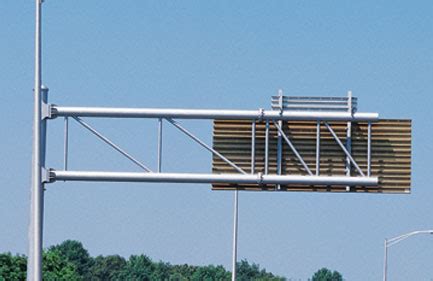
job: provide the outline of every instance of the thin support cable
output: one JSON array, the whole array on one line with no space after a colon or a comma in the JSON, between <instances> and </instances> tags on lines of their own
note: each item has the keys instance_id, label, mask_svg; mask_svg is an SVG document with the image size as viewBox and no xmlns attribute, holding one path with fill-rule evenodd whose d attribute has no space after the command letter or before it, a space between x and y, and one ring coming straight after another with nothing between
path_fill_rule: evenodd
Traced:
<instances>
[{"instance_id":1,"label":"thin support cable","mask_svg":"<svg viewBox=\"0 0 433 281\"><path fill-rule=\"evenodd\" d=\"M279 125L274 121L273 120L274 125L277 129L283 138L289 146L290 147L292 151L301 163L304 168L310 176L313 176L313 174L301 156L296 149L292 143L285 134Z\"/></svg>"},{"instance_id":2,"label":"thin support cable","mask_svg":"<svg viewBox=\"0 0 433 281\"><path fill-rule=\"evenodd\" d=\"M186 135L188 136L197 143L203 147L207 150L218 156L221 159L239 172L243 174L247 174L245 171L232 162L220 153L205 143L193 134L183 127L176 121L170 118L166 118L166 120Z\"/></svg>"},{"instance_id":3,"label":"thin support cable","mask_svg":"<svg viewBox=\"0 0 433 281\"><path fill-rule=\"evenodd\" d=\"M333 137L344 152L349 160L350 160L357 170L361 176L365 177L365 175L360 168L356 162L347 150L332 128L327 122L324 122L325 125Z\"/></svg>"},{"instance_id":4,"label":"thin support cable","mask_svg":"<svg viewBox=\"0 0 433 281\"><path fill-rule=\"evenodd\" d=\"M75 120L81 125L110 146L117 151L137 165L143 169L148 172L153 172L148 167L136 159L106 137L104 136L95 129L78 117L71 117Z\"/></svg>"}]
</instances>

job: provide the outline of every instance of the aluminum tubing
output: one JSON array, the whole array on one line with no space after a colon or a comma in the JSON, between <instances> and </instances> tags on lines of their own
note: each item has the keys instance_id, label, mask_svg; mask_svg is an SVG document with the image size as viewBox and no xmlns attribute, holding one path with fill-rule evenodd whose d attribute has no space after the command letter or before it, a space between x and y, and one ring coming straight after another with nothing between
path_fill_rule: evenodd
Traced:
<instances>
[{"instance_id":1,"label":"aluminum tubing","mask_svg":"<svg viewBox=\"0 0 433 281\"><path fill-rule=\"evenodd\" d=\"M379 113L355 113L352 115L347 112L323 112L301 111L286 111L281 114L279 111L267 110L236 110L202 109L169 109L147 108L117 108L95 107L67 107L51 105L51 113L53 117L63 116L82 117L95 117L118 118L164 118L187 119L231 119L254 120L314 120L337 121L374 121L379 119Z\"/></svg>"},{"instance_id":2,"label":"aluminum tubing","mask_svg":"<svg viewBox=\"0 0 433 281\"><path fill-rule=\"evenodd\" d=\"M378 177L353 177L339 176L335 177L323 176L288 176L284 175L240 174L210 174L188 173L160 173L120 172L84 171L62 171L50 170L50 175L51 181L61 180L66 181L94 181L117 182L150 182L173 183L228 183L251 184L296 184L319 185L339 185L343 186L350 185L373 186L378 184Z\"/></svg>"}]
</instances>

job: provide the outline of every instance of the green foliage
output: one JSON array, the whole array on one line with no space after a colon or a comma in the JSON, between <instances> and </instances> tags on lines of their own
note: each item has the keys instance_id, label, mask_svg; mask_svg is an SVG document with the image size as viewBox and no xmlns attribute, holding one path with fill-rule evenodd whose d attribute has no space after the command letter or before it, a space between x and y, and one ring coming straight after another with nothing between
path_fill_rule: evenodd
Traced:
<instances>
[{"instance_id":1,"label":"green foliage","mask_svg":"<svg viewBox=\"0 0 433 281\"><path fill-rule=\"evenodd\" d=\"M43 253L43 280L50 281L58 280L61 281L65 281L69 280L73 281L84 280L78 272L74 264L68 261L66 257L62 255L60 251L54 250L48 250Z\"/></svg>"},{"instance_id":2,"label":"green foliage","mask_svg":"<svg viewBox=\"0 0 433 281\"><path fill-rule=\"evenodd\" d=\"M187 280L189 281L188 277L192 276L197 269L197 268L198 267L186 264L184 264L182 265L175 265L171 266L170 274L171 276L169 280L172 281L183 281Z\"/></svg>"},{"instance_id":3,"label":"green foliage","mask_svg":"<svg viewBox=\"0 0 433 281\"><path fill-rule=\"evenodd\" d=\"M14 256L10 253L4 253L0 255L0 280L26 280L26 266L27 264L26 257L22 255L18 255Z\"/></svg>"},{"instance_id":4,"label":"green foliage","mask_svg":"<svg viewBox=\"0 0 433 281\"><path fill-rule=\"evenodd\" d=\"M155 262L145 255L132 255L127 260L119 255L115 255L91 257L88 252L79 241L67 240L60 244L51 247L43 252L43 281L64 281L68 280L75 281L88 280L92 281L113 280L119 281L124 280L157 281L161 280L166 281L231 281L231 272L226 270L222 265L195 266L186 264L180 265L173 265L161 261ZM9 253L4 253L0 255L0 281L6 280L19 281L26 279L26 257L22 255L13 255ZM237 281L281 281L286 279L272 274L254 263L250 264L245 259L237 264ZM321 280L327 280L338 281L342 280L341 276L338 272L334 272L332 276L340 276L340 279L313 279L313 281ZM315 274L323 275L323 269Z\"/></svg>"},{"instance_id":5,"label":"green foliage","mask_svg":"<svg viewBox=\"0 0 433 281\"><path fill-rule=\"evenodd\" d=\"M153 268L153 263L150 258L144 255L137 256L133 255L128 260L125 267L120 272L118 276L120 280L141 280L146 281L151 279Z\"/></svg>"},{"instance_id":6,"label":"green foliage","mask_svg":"<svg viewBox=\"0 0 433 281\"><path fill-rule=\"evenodd\" d=\"M243 260L239 263L237 263L237 280L240 281L247 281L251 280L260 281L282 281L287 280L283 277L275 276L271 273L265 271L267 270L263 269L260 269L260 266L254 263L250 265L247 260Z\"/></svg>"},{"instance_id":7,"label":"green foliage","mask_svg":"<svg viewBox=\"0 0 433 281\"><path fill-rule=\"evenodd\" d=\"M89 280L91 277L90 269L93 264L93 260L90 256L87 250L83 247L82 243L77 241L71 240L67 240L62 243L58 245L53 246L49 248L49 251L56 251L68 261L74 265L76 269L80 276L82 276L85 280Z\"/></svg>"},{"instance_id":8,"label":"green foliage","mask_svg":"<svg viewBox=\"0 0 433 281\"><path fill-rule=\"evenodd\" d=\"M109 256L97 256L94 260L93 265L91 268L91 280L114 280L118 279L118 275L123 269L126 265L126 260L122 257L118 255L113 255Z\"/></svg>"},{"instance_id":9,"label":"green foliage","mask_svg":"<svg viewBox=\"0 0 433 281\"><path fill-rule=\"evenodd\" d=\"M332 271L326 268L321 268L323 269L318 270L313 276L311 280L314 281L343 281L343 277L342 276L339 272L335 271L332 272Z\"/></svg>"},{"instance_id":10,"label":"green foliage","mask_svg":"<svg viewBox=\"0 0 433 281\"><path fill-rule=\"evenodd\" d=\"M199 281L203 280L203 281L224 280L230 280L231 274L231 273L227 271L221 266L216 266L210 265L208 266L198 267L195 271L191 276L191 280L194 281Z\"/></svg>"}]
</instances>

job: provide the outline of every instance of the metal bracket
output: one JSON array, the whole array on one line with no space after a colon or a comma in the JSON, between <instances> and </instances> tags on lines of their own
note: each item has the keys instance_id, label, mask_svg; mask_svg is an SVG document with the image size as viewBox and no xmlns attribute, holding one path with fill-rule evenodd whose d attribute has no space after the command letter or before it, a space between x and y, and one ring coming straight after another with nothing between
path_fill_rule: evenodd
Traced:
<instances>
[{"instance_id":1,"label":"metal bracket","mask_svg":"<svg viewBox=\"0 0 433 281\"><path fill-rule=\"evenodd\" d=\"M263 185L263 173L259 172L257 175L257 184L259 185Z\"/></svg>"},{"instance_id":2,"label":"metal bracket","mask_svg":"<svg viewBox=\"0 0 433 281\"><path fill-rule=\"evenodd\" d=\"M45 167L41 167L41 181L44 185L44 183L49 183L53 182L50 176L50 173L51 169L46 169Z\"/></svg>"},{"instance_id":3,"label":"metal bracket","mask_svg":"<svg viewBox=\"0 0 433 281\"><path fill-rule=\"evenodd\" d=\"M51 104L46 103L42 103L41 108L41 120L47 119L51 119L52 117L52 108Z\"/></svg>"},{"instance_id":4,"label":"metal bracket","mask_svg":"<svg viewBox=\"0 0 433 281\"><path fill-rule=\"evenodd\" d=\"M263 108L259 108L259 112L258 121L261 122L262 122L264 118L264 113L265 115L264 110Z\"/></svg>"}]
</instances>

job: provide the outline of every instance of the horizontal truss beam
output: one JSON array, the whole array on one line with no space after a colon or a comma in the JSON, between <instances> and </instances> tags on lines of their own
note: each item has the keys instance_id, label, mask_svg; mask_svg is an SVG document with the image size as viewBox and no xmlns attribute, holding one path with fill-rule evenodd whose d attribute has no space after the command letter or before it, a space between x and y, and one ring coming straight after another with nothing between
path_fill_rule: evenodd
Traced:
<instances>
[{"instance_id":1,"label":"horizontal truss beam","mask_svg":"<svg viewBox=\"0 0 433 281\"><path fill-rule=\"evenodd\" d=\"M49 177L51 182L58 181L90 181L113 182L149 182L172 183L228 183L251 184L279 184L283 185L292 184L318 185L363 186L374 186L378 185L378 177L358 177L336 176L306 176L284 175L242 174L213 174L191 173L175 173L131 172L114 172L92 171L65 171L49 170Z\"/></svg>"},{"instance_id":2,"label":"horizontal truss beam","mask_svg":"<svg viewBox=\"0 0 433 281\"><path fill-rule=\"evenodd\" d=\"M118 118L165 118L188 119L232 119L255 120L313 120L336 121L374 121L379 119L379 113L356 113L352 114L348 112L325 112L303 111L285 111L283 112L271 110L230 110L208 109L168 109L146 108L119 108L97 107L68 107L51 105L51 117L95 117Z\"/></svg>"}]
</instances>

